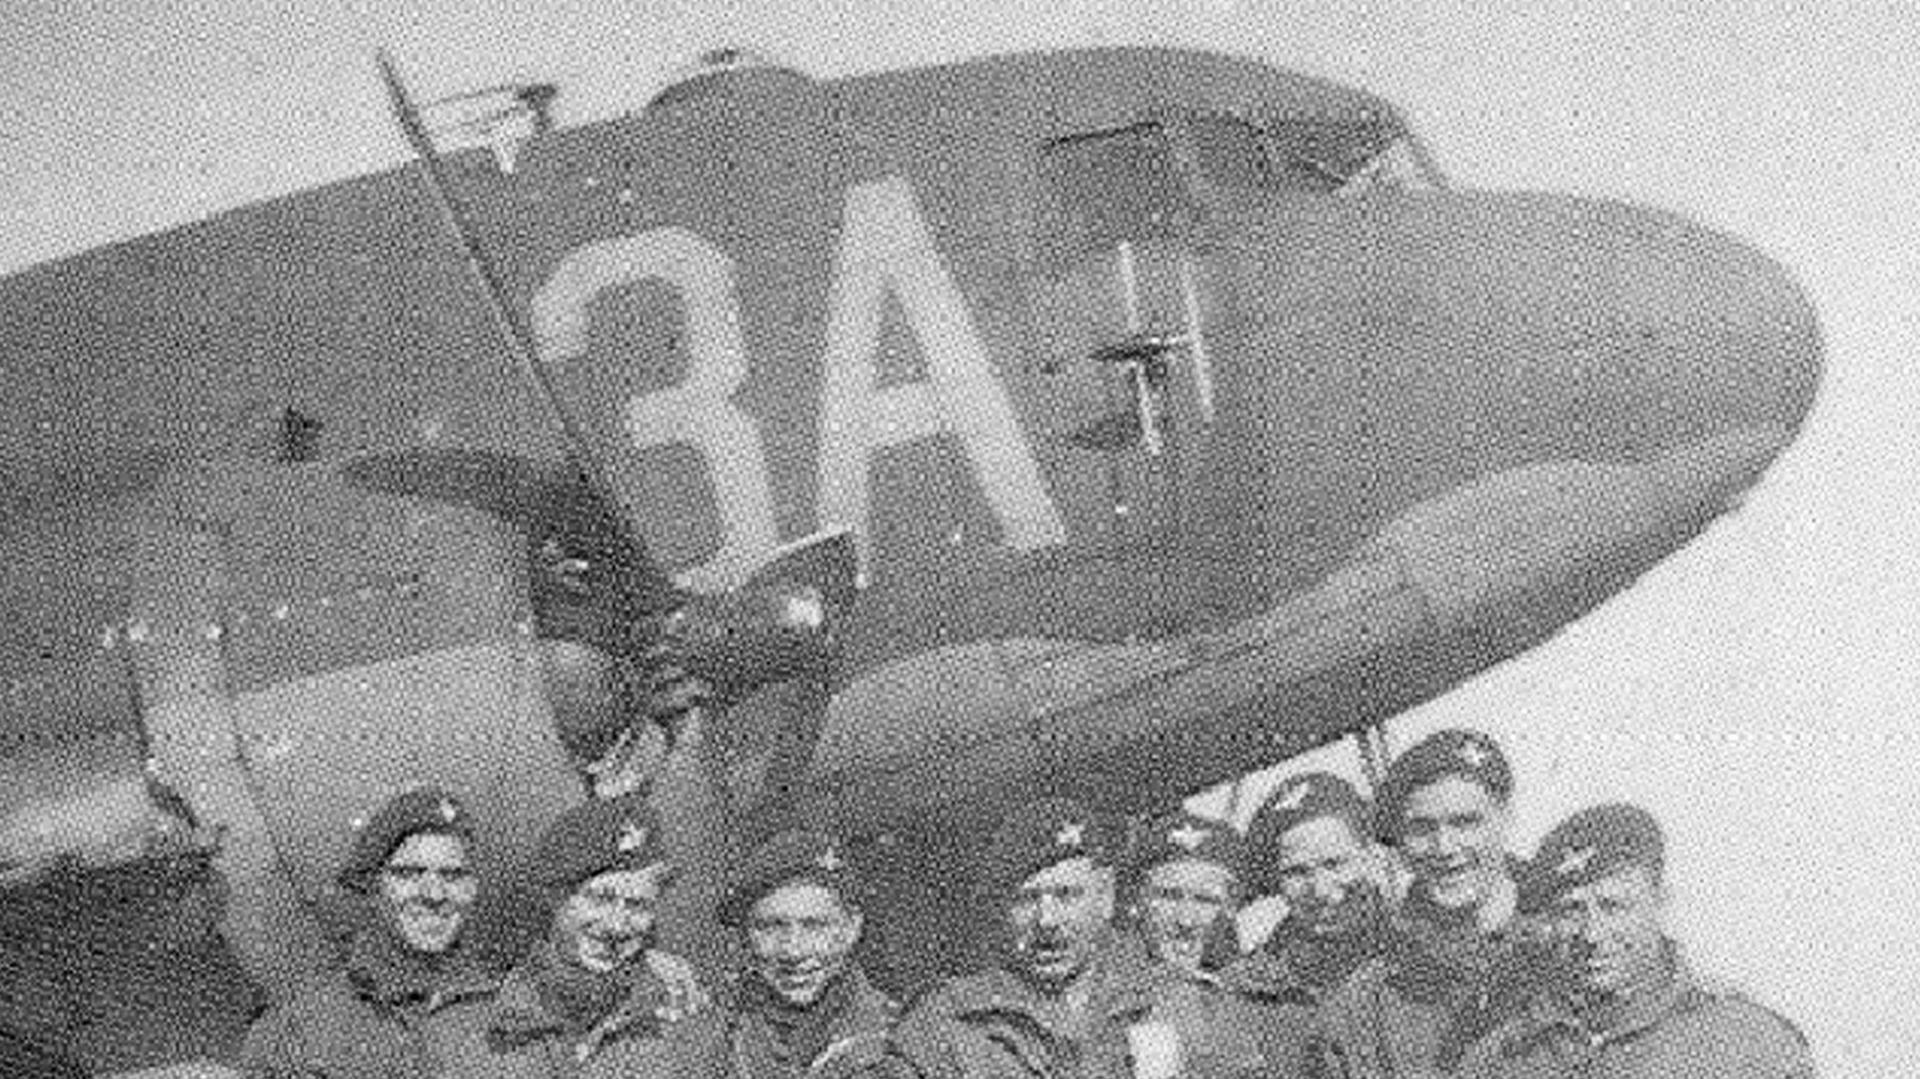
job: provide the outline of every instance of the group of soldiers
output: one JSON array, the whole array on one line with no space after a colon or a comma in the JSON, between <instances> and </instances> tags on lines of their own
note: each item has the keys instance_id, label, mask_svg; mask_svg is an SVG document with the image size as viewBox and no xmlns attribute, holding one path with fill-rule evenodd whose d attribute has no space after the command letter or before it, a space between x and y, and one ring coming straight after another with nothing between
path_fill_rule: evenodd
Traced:
<instances>
[{"instance_id":1,"label":"group of soldiers","mask_svg":"<svg viewBox=\"0 0 1920 1079\"><path fill-rule=\"evenodd\" d=\"M433 788L403 792L357 830L338 882L359 904L340 964L255 1023L242 1052L241 1073L259 1077L724 1076L736 1079L1243 1079L1249 1077L1811 1076L1811 1056L1795 1028L1768 1010L1692 972L1666 929L1665 849L1659 825L1645 810L1618 803L1581 810L1553 829L1527 861L1506 849L1514 777L1499 747L1482 733L1453 730L1428 737L1392 761L1374 804L1340 777L1320 772L1288 778L1259 811L1246 832L1181 810L1132 828L1068 799L1048 799L1012 809L972 871L998 932L987 968L937 984L902 1011L863 974L859 955L872 898L838 838L807 831L781 832L735 865L715 914L741 942L742 970L724 987L703 988L686 962L656 947L657 910L676 873L655 816L636 794L591 800L558 818L539 841L534 864L545 931L504 976L489 969L466 931L479 894L473 821L455 796ZM1264 943L1242 955L1235 920L1244 901L1273 893L1287 913Z\"/></svg>"}]
</instances>

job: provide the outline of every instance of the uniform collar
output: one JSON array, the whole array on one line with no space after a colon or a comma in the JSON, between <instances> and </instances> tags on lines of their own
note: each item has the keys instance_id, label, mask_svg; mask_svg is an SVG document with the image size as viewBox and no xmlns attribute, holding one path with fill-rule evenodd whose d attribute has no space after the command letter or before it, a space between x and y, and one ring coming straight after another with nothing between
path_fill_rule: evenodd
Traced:
<instances>
[{"instance_id":1,"label":"uniform collar","mask_svg":"<svg viewBox=\"0 0 1920 1079\"><path fill-rule=\"evenodd\" d=\"M1387 924L1383 921L1338 938L1324 939L1300 935L1284 920L1260 947L1223 970L1223 984L1238 992L1283 1002L1316 1003L1341 984L1364 961L1382 953L1386 947Z\"/></svg>"},{"instance_id":2,"label":"uniform collar","mask_svg":"<svg viewBox=\"0 0 1920 1079\"><path fill-rule=\"evenodd\" d=\"M1624 1000L1585 1005L1565 992L1540 995L1531 1012L1539 1027L1563 1030L1591 1045L1600 1046L1630 1039L1652 1028L1688 1005L1698 994L1698 984L1690 967L1675 944L1666 942L1668 977L1659 987Z\"/></svg>"},{"instance_id":3,"label":"uniform collar","mask_svg":"<svg viewBox=\"0 0 1920 1079\"><path fill-rule=\"evenodd\" d=\"M1478 1002L1474 1008L1491 1007L1498 1000L1518 1009L1546 983L1542 978L1551 968L1544 966L1540 942L1530 921L1517 919L1491 935L1466 924L1437 925L1415 918L1395 917L1381 955L1388 983L1408 998L1431 1002Z\"/></svg>"},{"instance_id":4,"label":"uniform collar","mask_svg":"<svg viewBox=\"0 0 1920 1079\"><path fill-rule=\"evenodd\" d=\"M844 977L850 985L851 998L846 1015L845 1029L850 1033L883 1032L891 1028L898 1015L898 1009L892 1000L871 983L860 966L855 963L849 965Z\"/></svg>"},{"instance_id":5,"label":"uniform collar","mask_svg":"<svg viewBox=\"0 0 1920 1079\"><path fill-rule=\"evenodd\" d=\"M1398 952L1399 966L1409 969L1426 969L1446 978L1493 969L1524 935L1525 922L1516 912L1491 929L1482 925L1476 913L1469 915L1435 905L1422 890L1411 892L1390 919L1388 950ZM1510 882L1521 872L1521 862L1508 858L1508 873Z\"/></svg>"},{"instance_id":6,"label":"uniform collar","mask_svg":"<svg viewBox=\"0 0 1920 1079\"><path fill-rule=\"evenodd\" d=\"M416 1008L431 1012L458 1001L489 994L497 990L500 980L476 961L465 947L457 945L445 955L428 956L406 947L385 924L368 924L352 935L347 945L346 976L356 995L375 1004L391 1008Z\"/></svg>"},{"instance_id":7,"label":"uniform collar","mask_svg":"<svg viewBox=\"0 0 1920 1079\"><path fill-rule=\"evenodd\" d=\"M898 1014L893 1004L870 983L856 962L850 965L814 1006L804 1009L784 1008L755 975L744 972L729 994L735 1034L732 1051L750 1058L766 1053L775 1058L775 1068L753 1067L751 1059L741 1061L745 1066L735 1070L740 1074L811 1068L823 1061L887 1034Z\"/></svg>"},{"instance_id":8,"label":"uniform collar","mask_svg":"<svg viewBox=\"0 0 1920 1079\"><path fill-rule=\"evenodd\" d=\"M1179 980L1179 975L1147 960L1143 944L1115 932L1100 948L1079 986L1087 993L1093 1013L1109 1019L1126 1019L1140 1015L1151 1009L1158 990ZM1026 979L1002 967L952 983L952 1009L959 1015L976 1015L1000 1012L1021 1014L1045 1027L1050 1027L1055 999L1041 995Z\"/></svg>"},{"instance_id":9,"label":"uniform collar","mask_svg":"<svg viewBox=\"0 0 1920 1079\"><path fill-rule=\"evenodd\" d=\"M542 992L542 981L560 976L559 960L548 943L542 942L531 957L507 976L499 991L496 1005L488 1026L488 1042L497 1049L509 1050L550 1038L575 1037L577 1054L583 1059L609 1040L659 1028L659 1012L667 1000L665 988L649 973L643 960L637 958L617 972L619 998L609 1012L582 1032L580 1021L564 1014L550 1003L553 994Z\"/></svg>"},{"instance_id":10,"label":"uniform collar","mask_svg":"<svg viewBox=\"0 0 1920 1079\"><path fill-rule=\"evenodd\" d=\"M1238 994L1279 1001L1299 997L1298 1003L1308 1003L1288 960L1282 953L1263 947L1242 957L1223 970L1221 980L1224 987Z\"/></svg>"},{"instance_id":11,"label":"uniform collar","mask_svg":"<svg viewBox=\"0 0 1920 1079\"><path fill-rule=\"evenodd\" d=\"M897 1011L892 1002L873 985L857 962L851 962L815 1006L826 1009L822 1016L829 1018L836 1030L849 1032L886 1029L892 1022ZM743 1011L764 1013L779 1006L771 1001L771 991L758 983L756 976L746 974L737 987L735 999L745 1006Z\"/></svg>"},{"instance_id":12,"label":"uniform collar","mask_svg":"<svg viewBox=\"0 0 1920 1079\"><path fill-rule=\"evenodd\" d=\"M1189 983L1211 989L1223 987L1224 968L1231 963L1205 962L1196 970L1161 959L1156 955L1143 929L1136 932L1114 931L1114 948L1122 951L1122 959L1129 961L1135 956L1142 968L1149 968L1157 974L1163 974L1167 983Z\"/></svg>"}]
</instances>

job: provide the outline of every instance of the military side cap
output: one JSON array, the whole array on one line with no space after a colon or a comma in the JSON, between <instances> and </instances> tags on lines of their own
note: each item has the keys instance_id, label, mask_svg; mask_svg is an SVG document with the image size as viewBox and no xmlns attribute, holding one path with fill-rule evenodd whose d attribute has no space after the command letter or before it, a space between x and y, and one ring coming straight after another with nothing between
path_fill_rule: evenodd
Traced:
<instances>
[{"instance_id":1,"label":"military side cap","mask_svg":"<svg viewBox=\"0 0 1920 1079\"><path fill-rule=\"evenodd\" d=\"M1166 814L1149 822L1135 834L1128 860L1130 871L1141 875L1157 866L1178 860L1194 860L1214 863L1223 866L1238 876L1245 870L1245 845L1237 831L1225 822L1181 810Z\"/></svg>"},{"instance_id":2,"label":"military side cap","mask_svg":"<svg viewBox=\"0 0 1920 1079\"><path fill-rule=\"evenodd\" d=\"M1578 811L1556 826L1544 837L1527 873L1521 904L1531 912L1541 911L1570 890L1590 884L1629 866L1645 866L1657 879L1664 867L1664 838L1658 822L1648 811L1627 803L1607 803Z\"/></svg>"},{"instance_id":3,"label":"military side cap","mask_svg":"<svg viewBox=\"0 0 1920 1079\"><path fill-rule=\"evenodd\" d=\"M1308 772L1286 778L1260 807L1249 824L1246 845L1264 884L1272 885L1266 878L1279 858L1281 838L1298 825L1321 818L1333 818L1345 822L1360 839L1373 836L1374 818L1372 806L1347 780L1329 772Z\"/></svg>"},{"instance_id":4,"label":"military side cap","mask_svg":"<svg viewBox=\"0 0 1920 1079\"><path fill-rule=\"evenodd\" d=\"M588 879L606 872L642 869L667 861L667 854L657 816L639 794L616 799L591 800L564 813L545 830L537 847L534 868L538 882L551 889L570 891Z\"/></svg>"},{"instance_id":5,"label":"military side cap","mask_svg":"<svg viewBox=\"0 0 1920 1079\"><path fill-rule=\"evenodd\" d=\"M1490 737L1480 732L1449 728L1429 735L1393 760L1381 789L1379 822L1385 838L1396 839L1407 799L1415 791L1445 778L1458 777L1478 783L1498 800L1505 803L1513 791L1512 772L1504 754Z\"/></svg>"},{"instance_id":6,"label":"military side cap","mask_svg":"<svg viewBox=\"0 0 1920 1079\"><path fill-rule=\"evenodd\" d=\"M780 833L753 851L731 876L716 915L721 925L738 928L744 925L754 904L766 895L786 885L802 881L818 884L835 892L846 906L859 906L859 880L844 854L843 844L822 833L794 830Z\"/></svg>"},{"instance_id":7,"label":"military side cap","mask_svg":"<svg viewBox=\"0 0 1920 1079\"><path fill-rule=\"evenodd\" d=\"M338 884L357 891L383 867L389 857L409 836L422 833L449 834L473 843L473 826L471 817L459 800L441 788L426 786L407 790L391 798L373 816L353 821L354 835L348 855L337 876Z\"/></svg>"},{"instance_id":8,"label":"military side cap","mask_svg":"<svg viewBox=\"0 0 1920 1079\"><path fill-rule=\"evenodd\" d=\"M1085 857L1100 865L1112 865L1119 845L1114 822L1104 814L1097 814L1073 799L1051 798L1028 803L1006 816L992 838L986 859L986 882L996 889L1012 888L1031 875L1060 862Z\"/></svg>"}]
</instances>

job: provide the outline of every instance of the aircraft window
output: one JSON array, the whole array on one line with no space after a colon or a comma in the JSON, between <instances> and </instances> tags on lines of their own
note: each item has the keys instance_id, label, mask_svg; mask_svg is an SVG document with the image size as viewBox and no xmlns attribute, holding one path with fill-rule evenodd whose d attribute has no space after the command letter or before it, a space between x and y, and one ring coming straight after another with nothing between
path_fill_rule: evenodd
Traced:
<instances>
[{"instance_id":1,"label":"aircraft window","mask_svg":"<svg viewBox=\"0 0 1920 1079\"><path fill-rule=\"evenodd\" d=\"M1441 186L1420 158L1410 139L1380 123L1294 119L1280 122L1267 132L1235 116L1215 114L1195 117L1187 122L1188 140L1196 169L1211 183L1227 187L1271 189L1350 195L1368 191L1426 189Z\"/></svg>"},{"instance_id":2,"label":"aircraft window","mask_svg":"<svg viewBox=\"0 0 1920 1079\"><path fill-rule=\"evenodd\" d=\"M1283 185L1259 129L1242 119L1223 115L1208 115L1194 118L1188 126L1196 164L1201 174L1214 184L1245 188L1269 188Z\"/></svg>"},{"instance_id":3,"label":"aircraft window","mask_svg":"<svg viewBox=\"0 0 1920 1079\"><path fill-rule=\"evenodd\" d=\"M1325 192L1336 192L1368 170L1369 166L1394 145L1405 141L1394 129L1377 122L1294 119L1278 122L1268 130L1268 142L1284 187Z\"/></svg>"},{"instance_id":4,"label":"aircraft window","mask_svg":"<svg viewBox=\"0 0 1920 1079\"><path fill-rule=\"evenodd\" d=\"M1052 140L1043 150L1043 177L1060 207L1074 222L1083 239L1097 244L1178 235L1195 216L1194 206L1163 128L1157 123L1143 123L1125 128Z\"/></svg>"},{"instance_id":5,"label":"aircraft window","mask_svg":"<svg viewBox=\"0 0 1920 1079\"><path fill-rule=\"evenodd\" d=\"M1371 158L1350 176L1335 192L1341 195L1349 195L1378 190L1412 191L1436 189L1442 185L1421 159L1410 139L1403 137L1393 141L1387 148Z\"/></svg>"}]
</instances>

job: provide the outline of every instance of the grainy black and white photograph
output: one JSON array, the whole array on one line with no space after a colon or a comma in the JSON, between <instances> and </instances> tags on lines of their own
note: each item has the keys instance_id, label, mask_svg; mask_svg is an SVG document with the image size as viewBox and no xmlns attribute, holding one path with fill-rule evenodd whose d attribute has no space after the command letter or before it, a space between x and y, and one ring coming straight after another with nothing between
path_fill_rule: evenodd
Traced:
<instances>
[{"instance_id":1,"label":"grainy black and white photograph","mask_svg":"<svg viewBox=\"0 0 1920 1079\"><path fill-rule=\"evenodd\" d=\"M881 0L585 3L580 0L9 0L0 22L0 1076L201 1079L1798 1079L1905 1075L1920 1052L1920 781L1920 480L1920 172L1915 165L1920 15L1902 3L1375 0Z\"/></svg>"}]
</instances>

